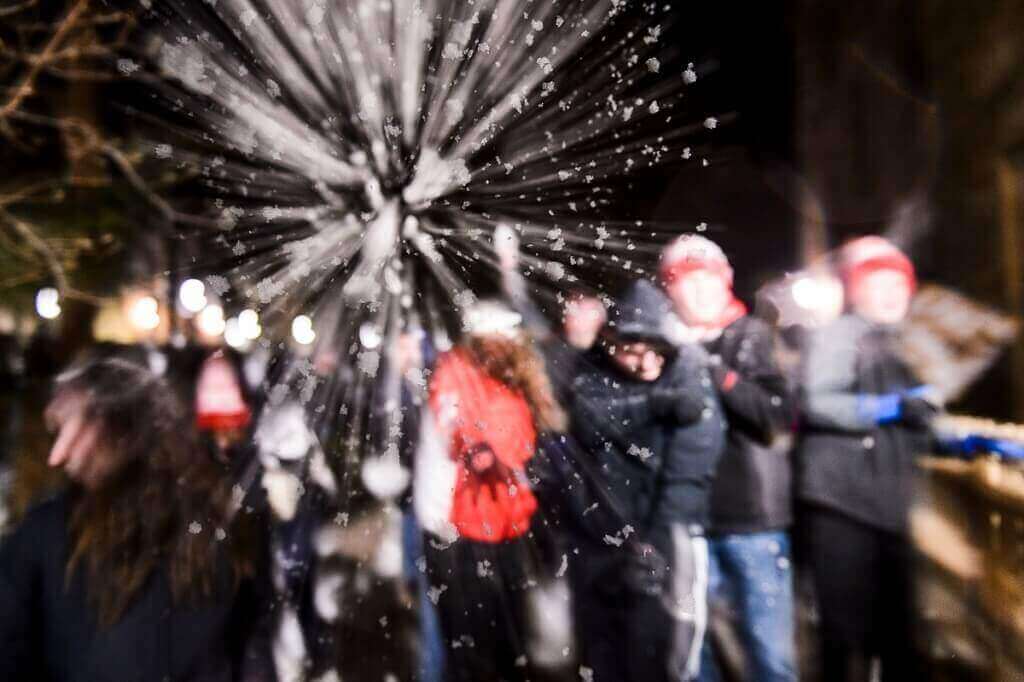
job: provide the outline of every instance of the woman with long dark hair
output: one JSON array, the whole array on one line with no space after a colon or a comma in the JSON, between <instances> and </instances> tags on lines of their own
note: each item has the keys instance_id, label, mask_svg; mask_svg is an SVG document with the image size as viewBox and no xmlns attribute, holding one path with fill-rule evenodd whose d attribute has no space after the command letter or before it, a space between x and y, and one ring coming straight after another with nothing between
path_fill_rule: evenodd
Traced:
<instances>
[{"instance_id":1,"label":"woman with long dark hair","mask_svg":"<svg viewBox=\"0 0 1024 682\"><path fill-rule=\"evenodd\" d=\"M253 542L239 523L230 524L230 481L196 445L182 406L165 382L145 369L123 360L107 359L69 371L59 377L45 416L56 436L47 464L64 469L71 483L62 493L33 509L0 547L0 680L264 680L270 669L255 655L244 654L262 605L246 594L255 573Z\"/></svg>"}]
</instances>

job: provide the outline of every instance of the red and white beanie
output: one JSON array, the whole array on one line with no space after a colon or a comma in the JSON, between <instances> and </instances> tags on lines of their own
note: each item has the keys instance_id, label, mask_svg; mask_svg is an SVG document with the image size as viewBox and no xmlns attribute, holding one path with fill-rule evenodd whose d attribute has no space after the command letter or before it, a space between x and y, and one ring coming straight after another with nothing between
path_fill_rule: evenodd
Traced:
<instances>
[{"instance_id":1,"label":"red and white beanie","mask_svg":"<svg viewBox=\"0 0 1024 682\"><path fill-rule=\"evenodd\" d=\"M240 383L241 379L235 369L222 352L217 351L203 362L198 378L195 397L196 425L201 430L221 431L242 428L248 425L251 419L251 412L243 397Z\"/></svg>"},{"instance_id":2,"label":"red and white beanie","mask_svg":"<svg viewBox=\"0 0 1024 682\"><path fill-rule=\"evenodd\" d=\"M908 257L893 243L879 236L870 235L854 239L841 246L839 253L839 273L847 289L851 290L859 285L868 274L881 270L892 270L902 273L906 278L911 290L916 289L917 281L914 266Z\"/></svg>"},{"instance_id":3,"label":"red and white beanie","mask_svg":"<svg viewBox=\"0 0 1024 682\"><path fill-rule=\"evenodd\" d=\"M692 234L685 234L670 242L662 251L659 269L660 278L664 286L668 286L688 273L699 270L709 271L720 275L731 288L733 281L733 270L724 252L717 244L703 236Z\"/></svg>"}]
</instances>

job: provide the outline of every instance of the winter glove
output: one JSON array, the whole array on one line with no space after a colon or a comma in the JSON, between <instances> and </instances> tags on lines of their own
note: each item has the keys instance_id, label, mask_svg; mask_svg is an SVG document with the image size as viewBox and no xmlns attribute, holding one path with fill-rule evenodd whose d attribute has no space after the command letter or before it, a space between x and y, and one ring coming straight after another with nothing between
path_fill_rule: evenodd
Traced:
<instances>
[{"instance_id":1,"label":"winter glove","mask_svg":"<svg viewBox=\"0 0 1024 682\"><path fill-rule=\"evenodd\" d=\"M962 438L952 437L945 438L940 440L940 446L942 450L967 456L979 454L995 454L1007 459L1024 459L1024 443L994 438L977 434L970 434Z\"/></svg>"},{"instance_id":2,"label":"winter glove","mask_svg":"<svg viewBox=\"0 0 1024 682\"><path fill-rule=\"evenodd\" d=\"M683 423L690 423L700 418L704 408L703 397L695 396L683 388L671 385L656 385L651 389L649 404L656 417Z\"/></svg>"},{"instance_id":3,"label":"winter glove","mask_svg":"<svg viewBox=\"0 0 1024 682\"><path fill-rule=\"evenodd\" d=\"M898 393L888 393L886 394L860 394L857 398L857 412L864 421L880 425L893 424L901 419L901 404L903 397Z\"/></svg>"},{"instance_id":4,"label":"winter glove","mask_svg":"<svg viewBox=\"0 0 1024 682\"><path fill-rule=\"evenodd\" d=\"M489 443L482 442L469 447L461 453L465 467L474 474L479 481L489 484L515 481L516 475L514 471L498 459Z\"/></svg>"},{"instance_id":5,"label":"winter glove","mask_svg":"<svg viewBox=\"0 0 1024 682\"><path fill-rule=\"evenodd\" d=\"M936 415L938 410L934 404L923 398L906 395L901 398L899 404L899 420L904 423L910 426L920 428L924 428L929 426Z\"/></svg>"},{"instance_id":6,"label":"winter glove","mask_svg":"<svg viewBox=\"0 0 1024 682\"><path fill-rule=\"evenodd\" d=\"M660 596L665 590L668 577L669 565L664 555L649 542L634 542L627 545L629 554L624 571L623 578L629 590L636 593L654 597Z\"/></svg>"}]
</instances>

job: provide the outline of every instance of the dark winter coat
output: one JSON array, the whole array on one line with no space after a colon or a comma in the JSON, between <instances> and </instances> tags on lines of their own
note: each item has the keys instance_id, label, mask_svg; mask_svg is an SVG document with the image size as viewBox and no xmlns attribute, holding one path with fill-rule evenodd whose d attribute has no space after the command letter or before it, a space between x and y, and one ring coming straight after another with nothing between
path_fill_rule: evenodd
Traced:
<instances>
[{"instance_id":1,"label":"dark winter coat","mask_svg":"<svg viewBox=\"0 0 1024 682\"><path fill-rule=\"evenodd\" d=\"M859 409L858 395L883 394L911 389L921 383L897 353L896 330L872 325L859 317L849 314L810 336L803 366L803 407L801 440L798 451L798 496L802 501L838 511L866 524L892 532L905 532L914 475L915 458L930 451L932 444L929 431L899 422L879 426Z\"/></svg>"},{"instance_id":2,"label":"dark winter coat","mask_svg":"<svg viewBox=\"0 0 1024 682\"><path fill-rule=\"evenodd\" d=\"M719 534L756 532L785 528L792 522L790 435L795 418L795 406L789 383L777 366L774 356L774 336L770 327L760 319L747 315L729 325L718 338L704 344L709 353L719 358L721 363L713 372L729 427L725 451L718 463L711 495L711 531Z\"/></svg>"},{"instance_id":3,"label":"dark winter coat","mask_svg":"<svg viewBox=\"0 0 1024 682\"><path fill-rule=\"evenodd\" d=\"M646 382L626 377L614 364L604 348L594 349L580 366L580 372L573 384L572 420L574 432L581 447L594 457L613 499L618 500L623 515L641 535L660 531L675 523L706 527L708 520L709 491L713 473L724 446L724 418L708 372L706 352L698 346L683 345L669 361L658 380ZM665 298L648 282L639 282L618 303L610 326L616 336L649 341L669 347L673 344L664 331L670 314ZM656 389L670 386L681 390L687 402L697 407L689 421L657 417L652 406Z\"/></svg>"},{"instance_id":4,"label":"dark winter coat","mask_svg":"<svg viewBox=\"0 0 1024 682\"><path fill-rule=\"evenodd\" d=\"M243 662L246 637L253 631L261 604L248 593L235 591L225 566L218 579L220 596L196 606L173 606L168 577L161 571L154 572L118 622L107 628L99 628L94 610L87 602L84 576L78 571L67 584L64 577L69 547L67 528L69 502L66 493L36 507L0 546L0 680L41 680L86 682L223 681L241 679L240 671L244 664L248 680L273 680L269 659Z\"/></svg>"}]
</instances>

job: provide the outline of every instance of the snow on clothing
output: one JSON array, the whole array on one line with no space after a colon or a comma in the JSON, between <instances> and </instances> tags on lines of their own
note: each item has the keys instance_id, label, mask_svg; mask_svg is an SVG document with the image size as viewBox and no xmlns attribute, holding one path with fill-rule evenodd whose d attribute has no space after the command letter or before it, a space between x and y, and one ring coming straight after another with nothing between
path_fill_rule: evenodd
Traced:
<instances>
[{"instance_id":1,"label":"snow on clothing","mask_svg":"<svg viewBox=\"0 0 1024 682\"><path fill-rule=\"evenodd\" d=\"M623 517L633 520L638 533L662 532L672 522L706 528L709 518L709 495L713 474L725 443L725 422L707 366L707 354L697 345L685 344L679 347L654 383L627 378L617 367L604 349L596 349L587 356L573 385L574 430L581 445L595 458L611 492L623 506ZM614 332L618 336L649 340L671 349L666 320L672 315L663 294L647 282L642 280L617 303Z\"/></svg>"},{"instance_id":2,"label":"snow on clothing","mask_svg":"<svg viewBox=\"0 0 1024 682\"><path fill-rule=\"evenodd\" d=\"M785 528L792 522L791 464L788 446L776 443L777 437L791 431L795 417L795 406L788 384L774 358L774 337L771 328L757 317L745 316L728 325L718 337L704 344L709 353L721 359L713 374L729 425L726 448L718 464L711 494L711 529L714 534L759 532Z\"/></svg>"},{"instance_id":3,"label":"snow on clothing","mask_svg":"<svg viewBox=\"0 0 1024 682\"><path fill-rule=\"evenodd\" d=\"M524 474L525 465L534 454L536 434L529 406L522 395L490 376L470 358L466 351L458 349L441 355L431 381L429 402L441 433L450 438L449 455L456 462L454 488L450 519L460 537L483 542L497 542L522 536L529 528L530 520L538 506Z\"/></svg>"},{"instance_id":4,"label":"snow on clothing","mask_svg":"<svg viewBox=\"0 0 1024 682\"><path fill-rule=\"evenodd\" d=\"M684 345L666 364L661 376L652 383L624 376L604 349L595 349L585 358L573 386L572 417L577 440L594 462L611 499L618 505L617 515L629 524L601 545L584 545L572 568L584 664L594 669L596 679L637 680L676 680L685 669L688 676L695 675L705 620L707 564L706 545L700 535L708 520L708 493L714 468L724 446L724 421L707 369L706 353L698 346ZM623 339L645 340L670 349L671 343L665 331L670 321L669 304L659 290L645 280L637 283L620 299L607 329ZM634 532L669 562L671 580L656 594L630 578L637 573L630 538ZM641 572L651 574L651 565L642 565Z\"/></svg>"},{"instance_id":5,"label":"snow on clothing","mask_svg":"<svg viewBox=\"0 0 1024 682\"><path fill-rule=\"evenodd\" d=\"M930 452L933 443L929 431L899 418L900 395L921 385L897 352L897 329L873 325L857 315L847 315L810 336L803 371L803 423L797 461L799 465L798 496L802 501L835 510L863 523L894 533L905 532L916 456Z\"/></svg>"},{"instance_id":6,"label":"snow on clothing","mask_svg":"<svg viewBox=\"0 0 1024 682\"><path fill-rule=\"evenodd\" d=\"M99 627L94 609L87 603L85 578L80 570L66 584L65 577L69 544L67 521L70 510L69 493L63 493L33 510L0 546L0 680L52 680L56 682L149 682L153 680L217 682L239 679L244 667L247 680L274 680L271 663L263 655L270 645L246 648L261 615L258 610L269 605L249 591L250 583L244 582L241 591L234 590L225 559L223 570L218 571L216 595L196 606L173 604L169 579L162 568L151 575L120 619L107 629Z\"/></svg>"}]
</instances>

